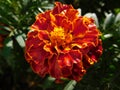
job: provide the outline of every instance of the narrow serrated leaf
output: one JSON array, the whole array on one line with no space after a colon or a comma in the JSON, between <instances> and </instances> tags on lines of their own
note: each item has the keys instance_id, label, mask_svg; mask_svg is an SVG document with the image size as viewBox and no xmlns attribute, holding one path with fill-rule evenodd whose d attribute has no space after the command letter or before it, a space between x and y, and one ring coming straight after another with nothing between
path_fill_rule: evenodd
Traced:
<instances>
[{"instance_id":1,"label":"narrow serrated leaf","mask_svg":"<svg viewBox=\"0 0 120 90\"><path fill-rule=\"evenodd\" d=\"M106 16L103 26L104 31L106 28L110 28L109 27L114 21L115 16L114 15L113 13L109 13L111 14L106 14Z\"/></svg>"},{"instance_id":2,"label":"narrow serrated leaf","mask_svg":"<svg viewBox=\"0 0 120 90\"><path fill-rule=\"evenodd\" d=\"M71 80L65 87L63 90L73 90L75 85L78 83L74 80Z\"/></svg>"},{"instance_id":3,"label":"narrow serrated leaf","mask_svg":"<svg viewBox=\"0 0 120 90\"><path fill-rule=\"evenodd\" d=\"M16 38L16 39L18 43L22 48L25 47L25 42L22 36L23 35L18 35Z\"/></svg>"},{"instance_id":4,"label":"narrow serrated leaf","mask_svg":"<svg viewBox=\"0 0 120 90\"><path fill-rule=\"evenodd\" d=\"M118 13L115 19L115 23L119 22L120 20L120 13Z\"/></svg>"},{"instance_id":5,"label":"narrow serrated leaf","mask_svg":"<svg viewBox=\"0 0 120 90\"><path fill-rule=\"evenodd\" d=\"M2 54L5 59L9 59L11 55L11 50L13 47L13 42L11 38L12 37L7 37L4 42L4 48L3 46Z\"/></svg>"}]
</instances>

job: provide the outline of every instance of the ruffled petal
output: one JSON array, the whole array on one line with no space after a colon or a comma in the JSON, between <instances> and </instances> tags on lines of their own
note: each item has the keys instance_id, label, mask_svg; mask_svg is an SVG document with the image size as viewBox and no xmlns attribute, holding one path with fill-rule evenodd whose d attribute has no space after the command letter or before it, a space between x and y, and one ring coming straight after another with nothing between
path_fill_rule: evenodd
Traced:
<instances>
[{"instance_id":1,"label":"ruffled petal","mask_svg":"<svg viewBox=\"0 0 120 90\"><path fill-rule=\"evenodd\" d=\"M70 5L66 5L59 2L55 2L55 6L56 5L53 10L53 14L58 14L65 10L69 9L73 9L74 8Z\"/></svg>"},{"instance_id":2,"label":"ruffled petal","mask_svg":"<svg viewBox=\"0 0 120 90\"><path fill-rule=\"evenodd\" d=\"M74 26L73 33L74 37L76 37L83 38L85 35L88 29L88 28L83 22L83 18L80 18L74 21Z\"/></svg>"},{"instance_id":3,"label":"ruffled petal","mask_svg":"<svg viewBox=\"0 0 120 90\"><path fill-rule=\"evenodd\" d=\"M77 17L78 19L78 14L79 14L77 10L73 9L67 9L66 13L65 14L70 21L72 21L76 19Z\"/></svg>"},{"instance_id":4,"label":"ruffled petal","mask_svg":"<svg viewBox=\"0 0 120 90\"><path fill-rule=\"evenodd\" d=\"M49 70L48 61L46 58L43 62L43 60L38 63L36 63L32 61L30 63L32 68L34 72L38 74L42 77L45 77L46 74L48 74L48 68Z\"/></svg>"},{"instance_id":5,"label":"ruffled petal","mask_svg":"<svg viewBox=\"0 0 120 90\"><path fill-rule=\"evenodd\" d=\"M61 70L58 64L58 59L57 55L54 54L53 56L49 61L49 72L51 76L56 78L57 80L61 80L60 79L62 75Z\"/></svg>"},{"instance_id":6,"label":"ruffled petal","mask_svg":"<svg viewBox=\"0 0 120 90\"><path fill-rule=\"evenodd\" d=\"M49 40L49 33L46 31L40 30L38 34L39 39L42 40Z\"/></svg>"},{"instance_id":7,"label":"ruffled petal","mask_svg":"<svg viewBox=\"0 0 120 90\"><path fill-rule=\"evenodd\" d=\"M46 18L42 17L37 19L36 20L32 26L31 25L31 30L46 30L48 25L47 26L47 22Z\"/></svg>"},{"instance_id":8,"label":"ruffled petal","mask_svg":"<svg viewBox=\"0 0 120 90\"><path fill-rule=\"evenodd\" d=\"M63 54L61 53L58 58L58 64L60 68L62 73L62 77L67 77L71 75L72 74L71 69L72 71L73 62L74 62L72 58L69 53Z\"/></svg>"},{"instance_id":9,"label":"ruffled petal","mask_svg":"<svg viewBox=\"0 0 120 90\"><path fill-rule=\"evenodd\" d=\"M82 53L78 50L71 50L69 53L73 60L73 63L77 63L82 61Z\"/></svg>"},{"instance_id":10,"label":"ruffled petal","mask_svg":"<svg viewBox=\"0 0 120 90\"><path fill-rule=\"evenodd\" d=\"M58 58L58 61L61 68L64 67L68 66L71 67L72 67L73 61L73 60L69 54L68 53L66 54L60 54Z\"/></svg>"},{"instance_id":11,"label":"ruffled petal","mask_svg":"<svg viewBox=\"0 0 120 90\"><path fill-rule=\"evenodd\" d=\"M86 70L84 69L82 61L79 62L73 65L72 74L73 75L69 78L76 80L76 81L80 81L85 73L86 73Z\"/></svg>"}]
</instances>

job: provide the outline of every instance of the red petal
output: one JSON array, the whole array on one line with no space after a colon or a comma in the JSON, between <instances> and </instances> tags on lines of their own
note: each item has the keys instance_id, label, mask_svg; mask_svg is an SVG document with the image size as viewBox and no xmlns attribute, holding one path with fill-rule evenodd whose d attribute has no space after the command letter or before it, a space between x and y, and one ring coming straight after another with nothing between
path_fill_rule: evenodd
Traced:
<instances>
[{"instance_id":1,"label":"red petal","mask_svg":"<svg viewBox=\"0 0 120 90\"><path fill-rule=\"evenodd\" d=\"M83 66L82 62L78 62L78 63L73 65L72 74L72 78L77 81L80 81L85 73L86 73L86 71Z\"/></svg>"},{"instance_id":2,"label":"red petal","mask_svg":"<svg viewBox=\"0 0 120 90\"><path fill-rule=\"evenodd\" d=\"M95 47L91 48L91 49L88 53L88 55L92 61L97 62L98 58L101 56L103 49L102 48L102 44L100 40L99 39L98 45Z\"/></svg>"},{"instance_id":3,"label":"red petal","mask_svg":"<svg viewBox=\"0 0 120 90\"><path fill-rule=\"evenodd\" d=\"M48 44L45 44L43 48L45 51L51 53L49 54L57 53L57 52L54 47L51 43L46 43Z\"/></svg>"},{"instance_id":4,"label":"red petal","mask_svg":"<svg viewBox=\"0 0 120 90\"><path fill-rule=\"evenodd\" d=\"M41 13L36 16L36 21L35 22L31 27L32 30L48 30L49 31L53 29L55 25L54 22L55 22L55 18L53 14L52 14L50 10L48 11L44 12L46 13Z\"/></svg>"},{"instance_id":5,"label":"red petal","mask_svg":"<svg viewBox=\"0 0 120 90\"><path fill-rule=\"evenodd\" d=\"M85 73L86 72L83 66L82 59L82 53L80 51L76 50L72 50L71 52L70 50L70 54L74 61L74 63L72 69L72 76L74 80L79 81Z\"/></svg>"},{"instance_id":6,"label":"red petal","mask_svg":"<svg viewBox=\"0 0 120 90\"><path fill-rule=\"evenodd\" d=\"M55 14L55 18L58 20L56 20L56 24L57 26L61 26L63 23L62 24L63 20L64 20L68 19L63 15L57 14L56 16Z\"/></svg>"},{"instance_id":7,"label":"red petal","mask_svg":"<svg viewBox=\"0 0 120 90\"><path fill-rule=\"evenodd\" d=\"M44 30L45 31L40 30L38 34L38 36L40 39L41 40L49 40L49 36L48 35L49 33L48 32Z\"/></svg>"},{"instance_id":8,"label":"red petal","mask_svg":"<svg viewBox=\"0 0 120 90\"><path fill-rule=\"evenodd\" d=\"M73 66L73 60L69 54L60 54L58 58L58 63L61 69L62 75L64 77L70 76L71 74L72 64Z\"/></svg>"},{"instance_id":9,"label":"red petal","mask_svg":"<svg viewBox=\"0 0 120 90\"><path fill-rule=\"evenodd\" d=\"M30 48L34 46L38 47L38 46L41 42L41 41L38 37L38 31L33 31L35 32L29 32L27 36L28 37L26 41L26 48L25 46L26 52L30 49Z\"/></svg>"},{"instance_id":10,"label":"red petal","mask_svg":"<svg viewBox=\"0 0 120 90\"><path fill-rule=\"evenodd\" d=\"M46 59L42 61L40 61L37 65L36 63L32 61L31 64L31 66L34 72L38 74L42 77L44 77L48 72L49 67L48 64L48 60Z\"/></svg>"},{"instance_id":11,"label":"red petal","mask_svg":"<svg viewBox=\"0 0 120 90\"><path fill-rule=\"evenodd\" d=\"M34 61L34 62L38 63L41 62L41 61L46 59L47 58L48 58L49 53L44 50L43 51L43 47L44 43L40 43L42 44L38 46L39 47L33 46L28 50L28 52Z\"/></svg>"},{"instance_id":12,"label":"red petal","mask_svg":"<svg viewBox=\"0 0 120 90\"><path fill-rule=\"evenodd\" d=\"M55 16L57 20L56 21L56 25L64 28L66 32L67 32L68 34L68 30L72 30L73 27L72 22L67 19L68 18L63 15L59 15L61 14L57 15L59 14L55 15ZM66 31L66 30L67 30L67 31Z\"/></svg>"},{"instance_id":13,"label":"red petal","mask_svg":"<svg viewBox=\"0 0 120 90\"><path fill-rule=\"evenodd\" d=\"M32 58L31 57L30 63L32 67L34 72L38 73L38 74L43 77L47 74L45 73L48 73L48 62L47 61L49 57L50 56L48 52L44 51L43 48L44 43L43 42L40 46L36 47L37 46L32 46L27 52L28 54L29 52L29 54Z\"/></svg>"},{"instance_id":14,"label":"red petal","mask_svg":"<svg viewBox=\"0 0 120 90\"><path fill-rule=\"evenodd\" d=\"M80 38L84 37L84 34L85 36L87 29L88 31L88 27L83 23L83 20L84 19L81 18L77 19L74 23L74 28L73 33L74 37L80 37Z\"/></svg>"},{"instance_id":15,"label":"red petal","mask_svg":"<svg viewBox=\"0 0 120 90\"><path fill-rule=\"evenodd\" d=\"M94 64L94 60L93 62L92 60L87 54L83 56L83 65L85 69L89 68L90 66Z\"/></svg>"},{"instance_id":16,"label":"red petal","mask_svg":"<svg viewBox=\"0 0 120 90\"><path fill-rule=\"evenodd\" d=\"M72 74L71 67L66 66L66 67L61 68L62 73L62 77L67 77L71 75Z\"/></svg>"},{"instance_id":17,"label":"red petal","mask_svg":"<svg viewBox=\"0 0 120 90\"><path fill-rule=\"evenodd\" d=\"M34 30L46 30L48 25L47 25L46 21L47 22L45 18L38 18L38 20L37 18L35 22L31 27L31 29Z\"/></svg>"},{"instance_id":18,"label":"red petal","mask_svg":"<svg viewBox=\"0 0 120 90\"><path fill-rule=\"evenodd\" d=\"M58 58L58 62L60 66L60 68L67 67L65 66L72 67L73 61L73 60L69 54L60 54Z\"/></svg>"},{"instance_id":19,"label":"red petal","mask_svg":"<svg viewBox=\"0 0 120 90\"><path fill-rule=\"evenodd\" d=\"M64 19L63 21L62 19L61 25L65 30L68 34L71 30L72 32L73 27L72 22L71 22L66 19Z\"/></svg>"},{"instance_id":20,"label":"red petal","mask_svg":"<svg viewBox=\"0 0 120 90\"><path fill-rule=\"evenodd\" d=\"M65 14L68 18L71 22L72 21L76 19L77 17L78 19L78 11L74 9L68 9Z\"/></svg>"},{"instance_id":21,"label":"red petal","mask_svg":"<svg viewBox=\"0 0 120 90\"><path fill-rule=\"evenodd\" d=\"M53 56L49 61L49 72L51 76L56 78L59 79L60 79L62 74L61 75L61 71L60 68L58 64L57 57L58 56L54 55Z\"/></svg>"},{"instance_id":22,"label":"red petal","mask_svg":"<svg viewBox=\"0 0 120 90\"><path fill-rule=\"evenodd\" d=\"M55 2L55 6L56 5L53 10L53 14L58 14L62 12L64 10L68 9L72 9L74 8L70 5L66 5L59 2Z\"/></svg>"},{"instance_id":23,"label":"red petal","mask_svg":"<svg viewBox=\"0 0 120 90\"><path fill-rule=\"evenodd\" d=\"M69 53L72 58L73 58L73 62L76 63L81 62L82 58L82 53L80 51L76 50L71 50Z\"/></svg>"}]
</instances>

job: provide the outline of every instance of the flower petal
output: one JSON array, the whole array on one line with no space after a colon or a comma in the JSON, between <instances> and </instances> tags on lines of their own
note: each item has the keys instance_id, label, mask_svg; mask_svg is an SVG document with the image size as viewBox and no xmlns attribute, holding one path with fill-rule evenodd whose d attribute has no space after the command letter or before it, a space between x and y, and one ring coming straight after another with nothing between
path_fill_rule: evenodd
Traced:
<instances>
[{"instance_id":1,"label":"flower petal","mask_svg":"<svg viewBox=\"0 0 120 90\"><path fill-rule=\"evenodd\" d=\"M52 77L54 77L59 80L60 79L62 74L60 68L58 64L58 60L57 55L54 54L53 56L49 61L49 72Z\"/></svg>"},{"instance_id":2,"label":"flower petal","mask_svg":"<svg viewBox=\"0 0 120 90\"><path fill-rule=\"evenodd\" d=\"M67 9L72 9L74 8L70 5L61 4L60 2L55 2L55 6L56 5L53 10L53 14L58 14Z\"/></svg>"},{"instance_id":3,"label":"flower petal","mask_svg":"<svg viewBox=\"0 0 120 90\"><path fill-rule=\"evenodd\" d=\"M58 62L60 66L60 68L68 66L72 67L73 61L73 60L69 54L67 53L65 54L60 54L58 58Z\"/></svg>"},{"instance_id":4,"label":"flower petal","mask_svg":"<svg viewBox=\"0 0 120 90\"><path fill-rule=\"evenodd\" d=\"M86 70L84 69L82 61L81 62L77 62L79 63L73 65L72 74L72 78L77 81L80 81L85 73L86 73Z\"/></svg>"},{"instance_id":5,"label":"flower petal","mask_svg":"<svg viewBox=\"0 0 120 90\"><path fill-rule=\"evenodd\" d=\"M80 18L75 21L74 22L74 28L73 33L74 37L78 37L83 38L85 36L86 32L88 29L88 28L83 22L83 20L84 19Z\"/></svg>"},{"instance_id":6,"label":"flower petal","mask_svg":"<svg viewBox=\"0 0 120 90\"><path fill-rule=\"evenodd\" d=\"M66 13L65 14L68 18L71 22L72 21L76 19L77 17L78 19L78 14L79 14L77 10L73 9L67 9Z\"/></svg>"},{"instance_id":7,"label":"flower petal","mask_svg":"<svg viewBox=\"0 0 120 90\"><path fill-rule=\"evenodd\" d=\"M82 58L82 53L78 50L71 50L69 53L72 58L74 63L76 63L81 62Z\"/></svg>"},{"instance_id":8,"label":"flower petal","mask_svg":"<svg viewBox=\"0 0 120 90\"><path fill-rule=\"evenodd\" d=\"M34 62L30 62L32 68L34 72L38 74L42 77L45 77L46 74L48 74L48 70L49 68L48 63L46 58L43 62L43 60L41 61L37 64Z\"/></svg>"},{"instance_id":9,"label":"flower petal","mask_svg":"<svg viewBox=\"0 0 120 90\"><path fill-rule=\"evenodd\" d=\"M49 40L49 34L46 30L42 31L44 30L40 30L38 34L39 39L42 40Z\"/></svg>"},{"instance_id":10,"label":"flower petal","mask_svg":"<svg viewBox=\"0 0 120 90\"><path fill-rule=\"evenodd\" d=\"M31 30L46 30L47 28L47 23L46 25L47 21L46 18L42 17L37 19L36 19L35 23L31 26Z\"/></svg>"}]
</instances>

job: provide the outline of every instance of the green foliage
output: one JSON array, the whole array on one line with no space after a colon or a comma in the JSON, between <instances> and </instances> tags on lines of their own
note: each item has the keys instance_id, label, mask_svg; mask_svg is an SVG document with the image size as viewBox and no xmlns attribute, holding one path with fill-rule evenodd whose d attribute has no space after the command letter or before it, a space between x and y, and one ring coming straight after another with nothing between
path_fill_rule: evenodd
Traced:
<instances>
[{"instance_id":1,"label":"green foliage","mask_svg":"<svg viewBox=\"0 0 120 90\"><path fill-rule=\"evenodd\" d=\"M75 85L76 85L77 82L73 80L71 80L65 87L63 90L73 90Z\"/></svg>"},{"instance_id":2,"label":"green foliage","mask_svg":"<svg viewBox=\"0 0 120 90\"><path fill-rule=\"evenodd\" d=\"M80 7L82 9L82 13L86 16L88 17L92 17L100 30L101 30L102 34L101 39L102 37L104 51L103 54L98 63L97 63L90 68L89 68L87 73L80 82L79 82L64 80L66 82L59 84L54 83L55 79L48 76L44 77L43 79L38 76L34 74L30 67L27 63L24 57L24 50L26 35L29 29L29 26L35 21L35 17L39 12L43 12L45 10L50 9L54 6L53 5L54 0L0 0L0 35L4 36L4 43L3 41L4 47L0 49L0 90L53 90L120 90L120 70L120 18L120 10L117 6L118 3L114 2L112 7L107 1L99 1L101 0L96 1L94 0L90 2L89 0L83 0L85 1L79 0L56 0L62 2L69 3L73 4L76 8ZM90 3L90 7L93 6L92 8L89 8L88 3ZM98 10L100 7L102 11L98 12ZM106 13L109 11L114 12L115 13ZM85 13L89 11L90 12L95 12L93 13ZM103 7L100 6L103 4L105 5ZM108 6L109 4L110 9L108 10ZM105 9L102 8L106 7ZM109 1L112 2L112 0Z\"/></svg>"}]
</instances>

